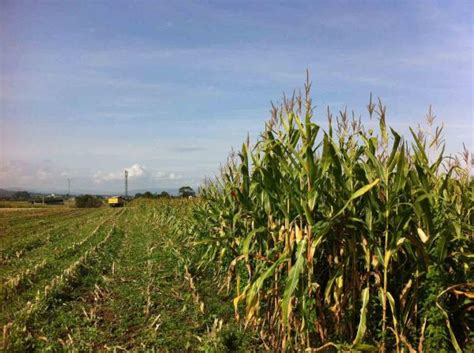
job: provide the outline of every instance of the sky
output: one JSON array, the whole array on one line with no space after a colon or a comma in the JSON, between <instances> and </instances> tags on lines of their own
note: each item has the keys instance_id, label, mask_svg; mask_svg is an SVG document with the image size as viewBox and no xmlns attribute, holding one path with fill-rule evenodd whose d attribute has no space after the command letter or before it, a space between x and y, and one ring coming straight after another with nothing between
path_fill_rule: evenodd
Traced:
<instances>
[{"instance_id":1,"label":"sky","mask_svg":"<svg viewBox=\"0 0 474 353\"><path fill-rule=\"evenodd\" d=\"M439 123L444 123L448 153L461 152L464 143L473 149L473 6L471 1L120 1L44 1L0 0L0 188L58 192L67 190L67 179L71 179L71 192L118 193L123 189L123 170L129 170L129 189L171 189L187 185L197 188L204 178L217 174L232 148L238 149L248 134L254 142L269 117L270 101L281 101L282 93L302 88L306 69L310 70L316 107L314 121L324 126L327 106L336 112L346 107L365 117L370 93L382 98L387 107L389 125L402 132L423 121L430 103Z\"/></svg>"}]
</instances>

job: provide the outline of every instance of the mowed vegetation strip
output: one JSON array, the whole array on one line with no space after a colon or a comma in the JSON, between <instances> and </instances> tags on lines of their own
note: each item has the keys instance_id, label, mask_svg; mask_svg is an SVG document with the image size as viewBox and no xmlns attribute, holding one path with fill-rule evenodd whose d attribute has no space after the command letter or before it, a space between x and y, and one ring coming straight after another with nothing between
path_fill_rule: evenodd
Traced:
<instances>
[{"instance_id":1,"label":"mowed vegetation strip","mask_svg":"<svg viewBox=\"0 0 474 353\"><path fill-rule=\"evenodd\" d=\"M233 322L233 312L230 299L219 296L212 277L207 277L193 266L195 253L189 230L192 223L191 213L196 205L192 200L161 200L157 201L136 201L122 209L102 209L94 221L86 224L86 213L78 217L84 222L72 223L74 241L65 241L67 237L43 248L46 252L36 250L25 255L25 260L35 254L35 262L18 272L32 276L14 294L3 297L1 321L3 328L2 345L6 351L74 350L79 351L132 350L177 351L196 351L199 347L220 346L216 334L224 325L220 318L225 317ZM34 273L35 266L43 266L45 260L49 269ZM77 229L74 224L82 224Z\"/></svg>"},{"instance_id":2,"label":"mowed vegetation strip","mask_svg":"<svg viewBox=\"0 0 474 353\"><path fill-rule=\"evenodd\" d=\"M49 276L37 284L40 288L34 297L26 302L19 311L13 312L13 316L4 327L4 336L3 338L5 347L16 347L18 343L20 350L26 349L32 339L30 329L31 326L54 306L58 298L60 298L66 288L76 281L81 272L103 249L112 237L114 226L114 222L107 227L103 227L96 238L88 246L87 250L83 251L80 255L60 260L64 267L58 266L60 271L49 273Z\"/></svg>"},{"instance_id":3,"label":"mowed vegetation strip","mask_svg":"<svg viewBox=\"0 0 474 353\"><path fill-rule=\"evenodd\" d=\"M54 233L47 233L48 240L44 242L26 255L18 258L12 258L0 271L1 278L4 278L3 283L0 282L0 292L6 296L13 293L17 294L21 290L27 288L32 285L33 277L37 276L41 271L49 271L54 268L58 270L58 263L77 254L86 243L95 237L100 229L108 221L110 221L113 215L100 213L79 222L70 222L59 229L56 229ZM69 226L69 228L64 229L65 226Z\"/></svg>"},{"instance_id":4,"label":"mowed vegetation strip","mask_svg":"<svg viewBox=\"0 0 474 353\"><path fill-rule=\"evenodd\" d=\"M74 325L77 316L68 317L68 304L78 295L90 288L90 284L95 282L95 276L107 272L121 244L124 235L114 224L103 239L86 251L76 260L69 265L62 273L54 277L44 289L43 293L39 291L33 302L27 304L24 310L17 314L14 321L8 324L4 330L4 345L10 349L17 350L41 350L54 347L55 343L60 342L62 346L67 347L69 343L61 338L67 339L70 325ZM51 339L57 337L58 341L51 342ZM67 320L60 320L66 316ZM58 322L61 326L56 325Z\"/></svg>"},{"instance_id":5,"label":"mowed vegetation strip","mask_svg":"<svg viewBox=\"0 0 474 353\"><path fill-rule=\"evenodd\" d=\"M3 264L10 259L16 257L20 257L29 251L49 242L51 234L64 229L72 229L71 223L83 223L88 220L101 215L104 210L76 210L67 208L60 213L55 212L51 214L48 212L43 214L44 220L35 218L29 218L30 212L24 212L25 219L20 218L13 223L7 220L1 220L0 223L6 230L3 237L0 237L0 260ZM80 215L89 215L81 219Z\"/></svg>"},{"instance_id":6,"label":"mowed vegetation strip","mask_svg":"<svg viewBox=\"0 0 474 353\"><path fill-rule=\"evenodd\" d=\"M92 212L94 212L88 209L82 209L63 207L59 207L55 208L51 207L45 208L18 209L10 212L9 209L4 208L0 208L0 227L5 231L0 234L1 237L10 236L15 236L13 229L17 230L22 229L34 229L38 231L42 228L46 228L51 225L55 225L59 221L64 221L71 218L76 218L78 215Z\"/></svg>"},{"instance_id":7,"label":"mowed vegetation strip","mask_svg":"<svg viewBox=\"0 0 474 353\"><path fill-rule=\"evenodd\" d=\"M116 224L117 234L120 234L120 246L114 249L114 255L106 265L102 263L102 271L92 270L81 279L81 285L76 288L68 300L63 303L56 313L49 313L49 322L42 326L42 331L47 332L51 341L50 346L55 347L73 347L81 350L114 349L127 349L146 344L143 338L149 331L149 319L156 321L150 314L151 302L147 295L147 288L150 281L150 274L147 267L150 246L154 238L150 232L149 221L151 217L150 210L138 211L131 208L127 210L127 214ZM63 322L73 323L73 328L69 331L70 335L65 341L61 337L64 333L56 327L64 327Z\"/></svg>"},{"instance_id":8,"label":"mowed vegetation strip","mask_svg":"<svg viewBox=\"0 0 474 353\"><path fill-rule=\"evenodd\" d=\"M81 217L76 214L75 217L71 217L58 219L57 224L51 224L44 228L37 230L33 227L26 229L14 229L10 231L16 234L1 240L0 262L2 266L0 270L0 275L3 276L5 272L12 268L16 270L22 261L29 261L36 256L41 256L41 253L47 249L51 250L55 245L58 240L67 242L75 236L81 237L81 229L85 227L92 226L97 219L105 217L111 214L111 210L88 212L86 217Z\"/></svg>"},{"instance_id":9,"label":"mowed vegetation strip","mask_svg":"<svg viewBox=\"0 0 474 353\"><path fill-rule=\"evenodd\" d=\"M17 263L13 266L9 266L7 271L3 271L1 279L2 299L2 311L0 317L1 322L4 324L15 320L18 308L22 308L26 303L32 301L37 296L38 292L43 290L48 284L54 276L58 275L62 272L84 253L86 249L98 243L112 227L113 218L110 217L118 211L112 211L101 215L88 224L84 218L79 227L73 226L71 230L71 234L64 234L65 236L56 237L54 242L29 253ZM66 257L62 256L64 250L70 248L73 242L81 242L86 238L90 239L78 247ZM25 277L20 279L20 283L15 284L15 276ZM77 225L73 221L71 224Z\"/></svg>"},{"instance_id":10,"label":"mowed vegetation strip","mask_svg":"<svg viewBox=\"0 0 474 353\"><path fill-rule=\"evenodd\" d=\"M9 212L8 209L0 209L0 225L6 229L6 231L0 239L1 245L9 237L18 237L18 230L23 229L39 232L43 229L47 229L52 226L56 226L61 223L66 222L72 219L79 219L79 216L83 214L92 214L97 212L97 209L83 209L55 206L58 208L27 209Z\"/></svg>"}]
</instances>

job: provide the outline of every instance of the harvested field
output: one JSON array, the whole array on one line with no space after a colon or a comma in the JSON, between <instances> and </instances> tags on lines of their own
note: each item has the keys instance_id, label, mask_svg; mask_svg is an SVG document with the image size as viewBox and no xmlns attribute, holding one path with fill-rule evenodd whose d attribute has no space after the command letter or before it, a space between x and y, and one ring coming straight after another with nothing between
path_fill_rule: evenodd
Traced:
<instances>
[{"instance_id":1,"label":"harvested field","mask_svg":"<svg viewBox=\"0 0 474 353\"><path fill-rule=\"evenodd\" d=\"M0 279L1 307L0 321L3 327L2 347L7 351L42 351L47 349L85 351L129 350L196 351L198 347L219 344L212 335L216 333L216 318L223 319L233 325L233 312L230 298L217 295L212 278L203 273L190 275L195 269L190 262L194 255L192 244L181 226L189 222L190 213L194 205L192 201L164 200L160 201L136 201L129 207L118 209L104 208L80 210L76 209L53 209L4 212L0 220L3 229L8 229L0 239L1 259Z\"/></svg>"}]
</instances>

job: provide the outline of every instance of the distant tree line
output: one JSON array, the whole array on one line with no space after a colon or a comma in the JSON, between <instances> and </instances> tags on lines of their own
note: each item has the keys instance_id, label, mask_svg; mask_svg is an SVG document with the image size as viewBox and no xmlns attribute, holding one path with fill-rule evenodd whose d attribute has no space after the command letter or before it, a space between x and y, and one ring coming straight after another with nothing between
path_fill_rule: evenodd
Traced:
<instances>
[{"instance_id":1,"label":"distant tree line","mask_svg":"<svg viewBox=\"0 0 474 353\"><path fill-rule=\"evenodd\" d=\"M77 196L75 197L75 201L76 207L81 208L94 208L99 207L103 205L103 203L101 199L97 197L92 195L87 194L85 195Z\"/></svg>"},{"instance_id":2,"label":"distant tree line","mask_svg":"<svg viewBox=\"0 0 474 353\"><path fill-rule=\"evenodd\" d=\"M172 198L173 196L168 193L169 192L163 191L160 193L152 193L149 191L147 191L143 193L139 193L135 194L135 198L145 198L149 199L168 198ZM191 197L196 195L195 191L189 186L184 186L179 189L179 197Z\"/></svg>"},{"instance_id":3,"label":"distant tree line","mask_svg":"<svg viewBox=\"0 0 474 353\"><path fill-rule=\"evenodd\" d=\"M11 197L12 200L19 201L28 201L31 199L31 195L29 192L25 191L17 191L19 192L15 192Z\"/></svg>"},{"instance_id":4,"label":"distant tree line","mask_svg":"<svg viewBox=\"0 0 474 353\"><path fill-rule=\"evenodd\" d=\"M59 201L63 202L63 196L59 195L55 195L33 194L27 191L17 191L8 196L1 197L1 199L13 201L26 201L34 203L41 203L45 200L45 203L52 203L56 201L56 203Z\"/></svg>"},{"instance_id":5,"label":"distant tree line","mask_svg":"<svg viewBox=\"0 0 474 353\"><path fill-rule=\"evenodd\" d=\"M76 207L82 208L93 207L99 207L103 204L102 197L88 194L85 195L77 196L75 198ZM4 199L16 201L29 201L40 202L43 198L37 194L33 195L26 191L18 191L7 197L1 197ZM162 198L171 198L174 197L167 192L163 191L160 193L153 193L149 191L145 191L147 192L135 194L135 198L157 199ZM188 186L183 186L178 190L179 194L179 197L194 197L196 194L192 187ZM47 198L51 198L51 196L47 196Z\"/></svg>"},{"instance_id":6,"label":"distant tree line","mask_svg":"<svg viewBox=\"0 0 474 353\"><path fill-rule=\"evenodd\" d=\"M149 191L147 191L143 193L139 193L135 194L135 198L145 198L149 199L166 198L170 198L171 196L168 192L164 191L163 190L160 194L156 193L154 194Z\"/></svg>"}]
</instances>

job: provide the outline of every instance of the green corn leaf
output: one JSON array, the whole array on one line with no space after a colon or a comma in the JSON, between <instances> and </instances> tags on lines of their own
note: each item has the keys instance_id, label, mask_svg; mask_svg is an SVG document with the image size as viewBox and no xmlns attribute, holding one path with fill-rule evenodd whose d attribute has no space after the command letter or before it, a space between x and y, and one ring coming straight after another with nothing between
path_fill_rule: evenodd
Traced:
<instances>
[{"instance_id":1,"label":"green corn leaf","mask_svg":"<svg viewBox=\"0 0 474 353\"><path fill-rule=\"evenodd\" d=\"M369 299L369 289L368 287L363 289L362 294L362 305L360 313L360 318L357 333L355 338L353 342L354 345L360 344L362 341L364 337L366 331L367 325L366 326L367 314L367 310Z\"/></svg>"},{"instance_id":2,"label":"green corn leaf","mask_svg":"<svg viewBox=\"0 0 474 353\"><path fill-rule=\"evenodd\" d=\"M351 202L360 197L369 191L375 186L379 183L380 179L377 179L371 183L364 186L359 189L354 193L351 196L344 206L333 218L333 219L337 217L341 214L342 214L345 209L349 206Z\"/></svg>"},{"instance_id":3,"label":"green corn leaf","mask_svg":"<svg viewBox=\"0 0 474 353\"><path fill-rule=\"evenodd\" d=\"M277 267L284 262L288 260L287 254L284 254L275 262L261 275L257 278L248 291L246 300L247 308L250 312L255 305L255 300L263 285L264 281L270 277L274 272Z\"/></svg>"},{"instance_id":4,"label":"green corn leaf","mask_svg":"<svg viewBox=\"0 0 474 353\"><path fill-rule=\"evenodd\" d=\"M303 202L305 201L303 199L302 207L304 211L307 221L310 226L312 226L314 225L314 221L310 210L307 204L307 203Z\"/></svg>"},{"instance_id":5,"label":"green corn leaf","mask_svg":"<svg viewBox=\"0 0 474 353\"><path fill-rule=\"evenodd\" d=\"M250 242L251 242L254 236L258 233L265 231L266 227L263 227L263 226L253 230L247 235L242 243L242 253L248 260L249 248Z\"/></svg>"},{"instance_id":6,"label":"green corn leaf","mask_svg":"<svg viewBox=\"0 0 474 353\"><path fill-rule=\"evenodd\" d=\"M387 298L391 309L394 326L397 326L398 324L397 316L396 311L395 301L393 297L390 292L387 291Z\"/></svg>"},{"instance_id":7,"label":"green corn leaf","mask_svg":"<svg viewBox=\"0 0 474 353\"><path fill-rule=\"evenodd\" d=\"M396 159L395 157L397 154L398 149L401 139L400 135L397 133L391 128L390 129L395 139L392 147L392 151L389 158L387 162L388 169L389 173L394 167L396 163Z\"/></svg>"},{"instance_id":8,"label":"green corn leaf","mask_svg":"<svg viewBox=\"0 0 474 353\"><path fill-rule=\"evenodd\" d=\"M446 324L449 332L452 345L456 352L457 353L462 353L462 350L458 343L450 322L449 317L445 311L443 310L444 315L446 320Z\"/></svg>"},{"instance_id":9,"label":"green corn leaf","mask_svg":"<svg viewBox=\"0 0 474 353\"><path fill-rule=\"evenodd\" d=\"M379 123L381 133L382 135L382 140L385 146L386 145L388 144L388 133L387 133L385 117L381 117L380 120L380 125Z\"/></svg>"},{"instance_id":10,"label":"green corn leaf","mask_svg":"<svg viewBox=\"0 0 474 353\"><path fill-rule=\"evenodd\" d=\"M317 198L319 196L317 190L314 189L309 193L308 198L308 206L310 211L313 211L315 207Z\"/></svg>"},{"instance_id":11,"label":"green corn leaf","mask_svg":"<svg viewBox=\"0 0 474 353\"><path fill-rule=\"evenodd\" d=\"M376 174L379 178L383 178L383 180L386 180L386 174L382 164L377 158L375 155L375 150L374 143L372 139L368 139L363 135L361 133L360 137L364 142L366 146L365 153L372 164L372 166L366 164L366 168L370 170L371 169L375 169ZM376 139L375 144L377 141Z\"/></svg>"},{"instance_id":12,"label":"green corn leaf","mask_svg":"<svg viewBox=\"0 0 474 353\"><path fill-rule=\"evenodd\" d=\"M305 254L306 250L307 240L303 239L298 245L296 256L296 263L291 269L289 273L285 289L281 306L282 306L282 313L284 325L288 323L289 316L291 312L290 305L290 301L295 290L298 284L300 276L303 271L306 258Z\"/></svg>"},{"instance_id":13,"label":"green corn leaf","mask_svg":"<svg viewBox=\"0 0 474 353\"><path fill-rule=\"evenodd\" d=\"M333 276L328 281L326 286L324 298L325 298L325 303L328 304L330 303L330 298L332 290L335 280L339 275L340 277L340 271L341 273L340 267Z\"/></svg>"},{"instance_id":14,"label":"green corn leaf","mask_svg":"<svg viewBox=\"0 0 474 353\"><path fill-rule=\"evenodd\" d=\"M428 163L428 159L425 152L425 147L422 141L420 141L417 135L412 128L409 128L410 131L417 147L417 151L415 151L416 155L422 164L425 165Z\"/></svg>"}]
</instances>

